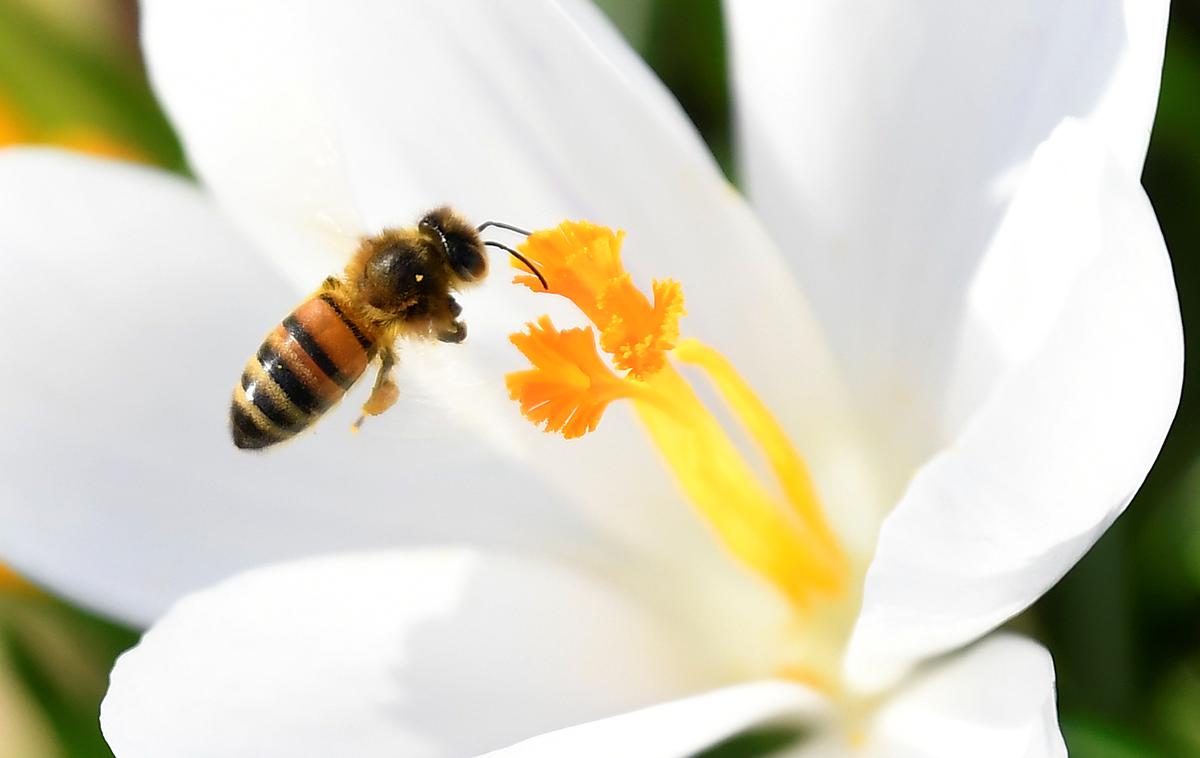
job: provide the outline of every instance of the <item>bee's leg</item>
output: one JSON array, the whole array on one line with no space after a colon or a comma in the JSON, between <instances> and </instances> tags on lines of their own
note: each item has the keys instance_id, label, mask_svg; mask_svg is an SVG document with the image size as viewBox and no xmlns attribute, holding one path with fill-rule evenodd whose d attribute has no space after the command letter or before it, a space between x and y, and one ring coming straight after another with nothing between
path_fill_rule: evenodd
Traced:
<instances>
[{"instance_id":1,"label":"bee's leg","mask_svg":"<svg viewBox=\"0 0 1200 758\"><path fill-rule=\"evenodd\" d=\"M441 331L436 335L439 341L447 343L460 343L465 340L467 333L467 328L464 322L456 320L452 324L450 328Z\"/></svg>"},{"instance_id":2,"label":"bee's leg","mask_svg":"<svg viewBox=\"0 0 1200 758\"><path fill-rule=\"evenodd\" d=\"M362 413L353 426L354 431L359 430L367 415L373 416L380 415L391 407L397 400L399 396L399 386L392 380L390 373L396 362L396 356L393 348L388 347L381 350L381 364L371 393L362 407Z\"/></svg>"},{"instance_id":3,"label":"bee's leg","mask_svg":"<svg viewBox=\"0 0 1200 758\"><path fill-rule=\"evenodd\" d=\"M437 333L437 337L440 341L448 343L460 343L465 340L467 333L467 329L466 324L457 318L462 313L462 307L452 297L448 299L447 309L449 314L453 320L448 328L444 328Z\"/></svg>"}]
</instances>

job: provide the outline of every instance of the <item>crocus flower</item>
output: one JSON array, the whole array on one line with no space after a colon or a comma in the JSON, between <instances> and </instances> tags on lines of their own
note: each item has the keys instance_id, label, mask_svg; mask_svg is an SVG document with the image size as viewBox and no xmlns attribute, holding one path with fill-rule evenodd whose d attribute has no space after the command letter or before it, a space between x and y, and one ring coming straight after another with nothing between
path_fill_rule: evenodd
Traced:
<instances>
[{"instance_id":1,"label":"crocus flower","mask_svg":"<svg viewBox=\"0 0 1200 758\"><path fill-rule=\"evenodd\" d=\"M877 1L727 4L749 204L728 186L674 101L592 7L582 2L176 3L146 3L143 34L152 75L206 190L152 171L34 151L0 159L0 244L16 288L5 301L14 377L42 372L3 401L3 554L32 576L107 612L147 622L188 591L264 563L177 602L117 666L101 723L118 756L459 755L506 747L515 755L684 755L746 727L780 718L806 727L802 755L1061 756L1049 655L1035 642L1005 633L975 641L1035 600L1077 560L1130 501L1155 457L1177 405L1182 361L1178 310L1166 250L1138 179L1152 121L1167 13L1165 2L956 4ZM620 302L583 287L556 299L512 288L498 272L463 300L472 335L462 346L404 347L401 404L351 438L354 396L311 436L265 458L235 452L224 428L228 387L263 331L341 263L360 235L407 222L444 201L470 215L542 228L525 246L545 264L574 257L583 275L603 269ZM592 369L585 390L613 381L611 398L581 393L566 417L540 412L564 359ZM520 414L582 438L568 442L533 428ZM580 311L601 331L598 346L579 337ZM611 315L638 326L614 338Z\"/></svg>"}]
</instances>

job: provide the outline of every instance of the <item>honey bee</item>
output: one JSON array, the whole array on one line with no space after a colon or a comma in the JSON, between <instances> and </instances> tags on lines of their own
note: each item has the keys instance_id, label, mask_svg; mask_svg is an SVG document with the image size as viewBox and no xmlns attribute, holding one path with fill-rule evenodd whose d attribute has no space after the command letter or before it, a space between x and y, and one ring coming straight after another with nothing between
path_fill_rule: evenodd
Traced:
<instances>
[{"instance_id":1,"label":"honey bee","mask_svg":"<svg viewBox=\"0 0 1200 758\"><path fill-rule=\"evenodd\" d=\"M484 246L500 248L524 263L546 287L545 279L526 258L499 242L482 240L481 233L492 226L529 236L526 230L496 221L475 226L446 206L426 213L414 227L391 229L363 240L340 277L331 276L269 333L254 356L248 361L233 395L230 418L233 442L240 449L261 449L289 439L313 424L346 394L377 356L381 359L375 382L354 429L360 426L365 416L382 414L396 402L400 391L390 375L397 361L395 342L402 336L461 343L468 332L452 292L481 281L488 272Z\"/></svg>"}]
</instances>

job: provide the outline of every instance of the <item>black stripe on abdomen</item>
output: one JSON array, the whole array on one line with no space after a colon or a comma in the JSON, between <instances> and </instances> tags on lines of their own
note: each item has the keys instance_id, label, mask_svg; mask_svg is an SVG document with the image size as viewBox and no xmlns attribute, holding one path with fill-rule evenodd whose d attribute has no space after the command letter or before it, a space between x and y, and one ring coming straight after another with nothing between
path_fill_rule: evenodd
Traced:
<instances>
[{"instance_id":1,"label":"black stripe on abdomen","mask_svg":"<svg viewBox=\"0 0 1200 758\"><path fill-rule=\"evenodd\" d=\"M283 322L283 326L288 334L303 350L312 360L315 365L332 381L344 390L348 390L353 384L355 380L345 376L335 362L330 358L304 326L293 315L289 315ZM339 316L343 315L338 311Z\"/></svg>"},{"instance_id":2,"label":"black stripe on abdomen","mask_svg":"<svg viewBox=\"0 0 1200 758\"><path fill-rule=\"evenodd\" d=\"M241 384L247 400L251 403L279 430L286 433L293 433L305 427L310 422L306 419L296 419L288 414L285 410L278 405L271 395L251 373L249 369L242 373Z\"/></svg>"},{"instance_id":3,"label":"black stripe on abdomen","mask_svg":"<svg viewBox=\"0 0 1200 758\"><path fill-rule=\"evenodd\" d=\"M318 415L329 407L329 403L322 402L314 392L291 369L285 360L268 341L261 346L256 356L265 373L275 383L286 398L303 413L311 415Z\"/></svg>"},{"instance_id":4,"label":"black stripe on abdomen","mask_svg":"<svg viewBox=\"0 0 1200 758\"><path fill-rule=\"evenodd\" d=\"M279 441L277 437L273 436L270 432L258 426L257 422L249 412L238 403L234 402L231 407L231 420L233 440L237 447L243 449L261 449Z\"/></svg>"}]
</instances>

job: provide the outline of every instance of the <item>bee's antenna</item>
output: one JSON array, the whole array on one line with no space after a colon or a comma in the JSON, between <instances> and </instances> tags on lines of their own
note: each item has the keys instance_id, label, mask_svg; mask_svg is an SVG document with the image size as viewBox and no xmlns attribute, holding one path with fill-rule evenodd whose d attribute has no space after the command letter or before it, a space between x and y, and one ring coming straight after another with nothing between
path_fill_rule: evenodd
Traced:
<instances>
[{"instance_id":1,"label":"bee's antenna","mask_svg":"<svg viewBox=\"0 0 1200 758\"><path fill-rule=\"evenodd\" d=\"M532 263L526 258L515 250L499 242L493 241L484 241L483 244L504 250L521 262L535 275L542 285L544 289L548 290L548 284L544 277ZM498 226L503 226L494 222L488 222Z\"/></svg>"},{"instance_id":2,"label":"bee's antenna","mask_svg":"<svg viewBox=\"0 0 1200 758\"><path fill-rule=\"evenodd\" d=\"M531 232L518 227L501 222L495 221L487 221L477 226L477 232L481 233L486 229L493 226L511 231L523 235L527 237L531 235Z\"/></svg>"}]
</instances>

